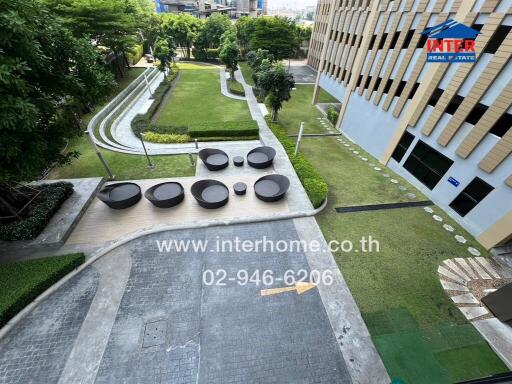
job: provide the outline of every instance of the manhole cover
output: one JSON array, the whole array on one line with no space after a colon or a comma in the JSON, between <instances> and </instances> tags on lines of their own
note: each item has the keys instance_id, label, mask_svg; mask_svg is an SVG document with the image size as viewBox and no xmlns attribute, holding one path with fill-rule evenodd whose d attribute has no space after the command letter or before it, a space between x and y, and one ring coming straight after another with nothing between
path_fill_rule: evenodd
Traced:
<instances>
[{"instance_id":1,"label":"manhole cover","mask_svg":"<svg viewBox=\"0 0 512 384\"><path fill-rule=\"evenodd\" d=\"M166 335L166 321L162 320L162 321L151 322L146 324L145 327L142 347L145 348L161 345L165 343Z\"/></svg>"}]
</instances>

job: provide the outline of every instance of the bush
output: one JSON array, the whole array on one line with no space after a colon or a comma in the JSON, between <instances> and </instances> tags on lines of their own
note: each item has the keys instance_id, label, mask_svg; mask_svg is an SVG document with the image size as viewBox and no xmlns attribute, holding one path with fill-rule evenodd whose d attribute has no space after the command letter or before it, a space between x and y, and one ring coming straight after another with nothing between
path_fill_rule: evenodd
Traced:
<instances>
[{"instance_id":1,"label":"bush","mask_svg":"<svg viewBox=\"0 0 512 384\"><path fill-rule=\"evenodd\" d=\"M200 139L211 137L229 137L238 138L259 136L259 128L257 124L254 120L247 120L249 121L221 122L207 122L193 125L189 127L189 134L191 138L202 138Z\"/></svg>"},{"instance_id":2,"label":"bush","mask_svg":"<svg viewBox=\"0 0 512 384\"><path fill-rule=\"evenodd\" d=\"M192 54L197 61L206 61L204 62L213 61L218 61L219 53L219 49L213 49L209 48L211 49L202 50L194 49L192 50Z\"/></svg>"},{"instance_id":3,"label":"bush","mask_svg":"<svg viewBox=\"0 0 512 384\"><path fill-rule=\"evenodd\" d=\"M126 54L128 61L130 65L134 65L138 63L138 61L142 58L143 54L143 46L141 45L135 45L137 46L133 47L133 52L127 52Z\"/></svg>"},{"instance_id":4,"label":"bush","mask_svg":"<svg viewBox=\"0 0 512 384\"><path fill-rule=\"evenodd\" d=\"M230 79L229 81L228 79L228 85L230 92L236 95L243 96L245 97L245 91L243 85L238 82L235 80Z\"/></svg>"},{"instance_id":5,"label":"bush","mask_svg":"<svg viewBox=\"0 0 512 384\"><path fill-rule=\"evenodd\" d=\"M19 240L29 240L38 236L44 229L50 220L64 202L73 192L73 184L66 182L60 182L43 185L36 187L42 191L27 208L25 214L26 218L18 221L14 221L6 224L0 224L0 240L10 241Z\"/></svg>"},{"instance_id":6,"label":"bush","mask_svg":"<svg viewBox=\"0 0 512 384\"><path fill-rule=\"evenodd\" d=\"M71 254L57 257L50 257L27 261L3 264L0 270L0 328L4 325L12 318L34 300L38 296L55 283L67 274L82 264L85 260L84 254Z\"/></svg>"},{"instance_id":7,"label":"bush","mask_svg":"<svg viewBox=\"0 0 512 384\"><path fill-rule=\"evenodd\" d=\"M274 134L282 144L302 184L303 185L314 208L318 208L322 205L326 198L328 193L328 186L323 178L309 161L300 153L294 156L295 143L290 139L283 128L276 123L272 123L267 116L267 123Z\"/></svg>"},{"instance_id":8,"label":"bush","mask_svg":"<svg viewBox=\"0 0 512 384\"><path fill-rule=\"evenodd\" d=\"M327 119L334 125L336 125L339 115L339 114L336 109L333 105L329 105L327 109Z\"/></svg>"},{"instance_id":9,"label":"bush","mask_svg":"<svg viewBox=\"0 0 512 384\"><path fill-rule=\"evenodd\" d=\"M147 132L144 137L145 141L155 143L169 144L176 143L186 143L190 141L190 137L188 135L178 134L163 134L151 132Z\"/></svg>"}]
</instances>

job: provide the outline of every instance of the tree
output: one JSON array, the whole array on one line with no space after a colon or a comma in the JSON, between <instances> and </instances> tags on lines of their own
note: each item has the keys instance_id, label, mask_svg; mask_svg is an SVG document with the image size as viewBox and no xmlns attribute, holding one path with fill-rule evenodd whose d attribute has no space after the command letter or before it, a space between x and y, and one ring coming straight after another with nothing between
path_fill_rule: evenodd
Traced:
<instances>
[{"instance_id":1,"label":"tree","mask_svg":"<svg viewBox=\"0 0 512 384\"><path fill-rule=\"evenodd\" d=\"M287 72L282 64L278 63L271 67L268 71L262 72L259 78L259 85L268 95L267 100L272 109L272 121L276 122L278 119L278 113L282 106L284 101L290 100L291 96L291 90L295 87L295 82L292 75Z\"/></svg>"},{"instance_id":2,"label":"tree","mask_svg":"<svg viewBox=\"0 0 512 384\"><path fill-rule=\"evenodd\" d=\"M195 44L196 49L201 50L205 50L209 48L218 48L221 42L221 38L224 33L232 27L231 21L227 15L219 14L214 14L209 17L206 20L203 27L199 32L196 39Z\"/></svg>"},{"instance_id":3,"label":"tree","mask_svg":"<svg viewBox=\"0 0 512 384\"><path fill-rule=\"evenodd\" d=\"M255 18L250 17L246 16L242 16L244 17L239 18L235 24L236 32L237 39L240 46L241 52L244 57L250 49L250 44L251 38L254 32L254 22Z\"/></svg>"},{"instance_id":4,"label":"tree","mask_svg":"<svg viewBox=\"0 0 512 384\"><path fill-rule=\"evenodd\" d=\"M203 21L185 13L180 13L178 14L164 14L160 15L161 19L161 34L168 36L172 36L175 42L182 50L183 54L186 58L190 58L191 54L191 50L194 40L196 39L199 32L203 27L204 22Z\"/></svg>"},{"instance_id":5,"label":"tree","mask_svg":"<svg viewBox=\"0 0 512 384\"><path fill-rule=\"evenodd\" d=\"M166 70L171 62L174 62L174 58L176 55L176 51L172 39L167 39L162 37L158 37L155 43L154 55L159 61L159 70L163 72L165 77L167 77Z\"/></svg>"},{"instance_id":6,"label":"tree","mask_svg":"<svg viewBox=\"0 0 512 384\"><path fill-rule=\"evenodd\" d=\"M252 71L258 71L259 68L264 60L268 60L271 63L275 62L275 58L274 57L268 50L263 49L259 49L254 51L250 51L247 55L247 62L249 66L254 70Z\"/></svg>"},{"instance_id":7,"label":"tree","mask_svg":"<svg viewBox=\"0 0 512 384\"><path fill-rule=\"evenodd\" d=\"M231 79L234 79L234 73L238 68L238 62L240 54L240 49L236 41L236 33L232 30L228 30L222 35L219 56L221 60L226 66L229 71L230 69Z\"/></svg>"},{"instance_id":8,"label":"tree","mask_svg":"<svg viewBox=\"0 0 512 384\"><path fill-rule=\"evenodd\" d=\"M100 65L101 59L97 51L88 40L74 37L58 18L48 10L44 3L39 0L26 1L20 0L11 0L2 4L4 8L0 14L0 114L0 134L2 138L0 142L0 182L5 183L23 181L32 179L53 163L66 163L78 153L61 154L66 140L81 133L78 115L89 104L96 101L110 92L114 84L111 74Z\"/></svg>"},{"instance_id":9,"label":"tree","mask_svg":"<svg viewBox=\"0 0 512 384\"><path fill-rule=\"evenodd\" d=\"M261 17L254 20L254 31L250 40L250 45L252 50L265 49L269 51L278 60L292 57L297 50L300 44L297 38L296 27L295 23L290 19L283 17Z\"/></svg>"}]
</instances>

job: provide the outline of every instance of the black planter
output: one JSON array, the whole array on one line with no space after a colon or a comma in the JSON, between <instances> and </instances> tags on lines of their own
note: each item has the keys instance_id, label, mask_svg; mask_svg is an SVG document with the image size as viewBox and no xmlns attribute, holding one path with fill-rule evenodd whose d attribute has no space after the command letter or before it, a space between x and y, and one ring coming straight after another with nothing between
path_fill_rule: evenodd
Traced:
<instances>
[{"instance_id":1,"label":"black planter","mask_svg":"<svg viewBox=\"0 0 512 384\"><path fill-rule=\"evenodd\" d=\"M290 183L288 178L282 175L269 175L261 178L255 183L254 188L257 198L265 202L275 202L281 200L285 195L290 187Z\"/></svg>"},{"instance_id":2,"label":"black planter","mask_svg":"<svg viewBox=\"0 0 512 384\"><path fill-rule=\"evenodd\" d=\"M258 169L264 169L270 167L273 163L276 153L275 149L271 147L259 147L250 151L247 156L248 164L252 167Z\"/></svg>"},{"instance_id":3,"label":"black planter","mask_svg":"<svg viewBox=\"0 0 512 384\"><path fill-rule=\"evenodd\" d=\"M216 209L222 207L228 203L229 199L229 190L227 186L220 182L215 180L202 180L193 184L191 188L191 192L194 197L200 206L207 209Z\"/></svg>"},{"instance_id":4,"label":"black planter","mask_svg":"<svg viewBox=\"0 0 512 384\"><path fill-rule=\"evenodd\" d=\"M229 164L229 157L224 151L216 149L203 149L198 154L200 158L208 169L208 170L213 171L218 171L227 168Z\"/></svg>"},{"instance_id":5,"label":"black planter","mask_svg":"<svg viewBox=\"0 0 512 384\"><path fill-rule=\"evenodd\" d=\"M185 196L185 192L183 187L180 183L174 182L169 182L156 185L152 187L145 192L145 197L155 206L159 208L170 208L178 205L183 201Z\"/></svg>"},{"instance_id":6,"label":"black planter","mask_svg":"<svg viewBox=\"0 0 512 384\"><path fill-rule=\"evenodd\" d=\"M97 197L108 206L113 209L119 210L128 208L136 204L140 201L142 196L141 189L137 184L131 183L117 183L105 187L97 193Z\"/></svg>"}]
</instances>

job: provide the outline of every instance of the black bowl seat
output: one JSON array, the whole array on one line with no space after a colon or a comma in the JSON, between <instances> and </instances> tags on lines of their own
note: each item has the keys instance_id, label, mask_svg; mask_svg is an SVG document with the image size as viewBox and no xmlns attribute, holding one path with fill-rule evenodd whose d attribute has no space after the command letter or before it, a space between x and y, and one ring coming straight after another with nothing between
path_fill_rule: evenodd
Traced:
<instances>
[{"instance_id":1,"label":"black bowl seat","mask_svg":"<svg viewBox=\"0 0 512 384\"><path fill-rule=\"evenodd\" d=\"M202 180L197 182L192 185L191 190L192 194L200 206L207 209L215 209L220 208L224 206L228 203L229 199L229 190L227 186L220 182L215 180Z\"/></svg>"},{"instance_id":2,"label":"black bowl seat","mask_svg":"<svg viewBox=\"0 0 512 384\"><path fill-rule=\"evenodd\" d=\"M259 147L252 150L248 153L247 158L248 164L252 167L258 169L264 169L270 167L273 163L276 153L275 149L271 147L265 147Z\"/></svg>"},{"instance_id":3,"label":"black bowl seat","mask_svg":"<svg viewBox=\"0 0 512 384\"><path fill-rule=\"evenodd\" d=\"M281 200L285 195L289 189L290 185L289 179L285 176L281 175L269 175L263 177L256 181L254 188L257 198L265 202L275 202Z\"/></svg>"},{"instance_id":4,"label":"black bowl seat","mask_svg":"<svg viewBox=\"0 0 512 384\"><path fill-rule=\"evenodd\" d=\"M224 151L217 149L212 149L208 148L200 151L198 155L205 165L210 171L218 171L227 168L229 164L229 157Z\"/></svg>"},{"instance_id":5,"label":"black bowl seat","mask_svg":"<svg viewBox=\"0 0 512 384\"><path fill-rule=\"evenodd\" d=\"M113 209L119 210L128 208L138 203L142 197L141 189L136 183L115 183L107 186L97 193L97 198Z\"/></svg>"},{"instance_id":6,"label":"black bowl seat","mask_svg":"<svg viewBox=\"0 0 512 384\"><path fill-rule=\"evenodd\" d=\"M185 191L183 187L180 183L174 182L167 182L156 185L152 187L146 191L145 196L153 205L159 208L170 208L176 206L181 203L184 199L185 195Z\"/></svg>"}]
</instances>

